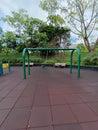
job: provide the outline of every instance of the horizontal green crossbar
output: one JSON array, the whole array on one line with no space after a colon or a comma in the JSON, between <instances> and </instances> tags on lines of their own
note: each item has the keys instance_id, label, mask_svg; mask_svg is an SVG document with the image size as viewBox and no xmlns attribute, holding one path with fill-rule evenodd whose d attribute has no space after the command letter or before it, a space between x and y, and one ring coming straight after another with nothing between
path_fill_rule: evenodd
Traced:
<instances>
[{"instance_id":1,"label":"horizontal green crossbar","mask_svg":"<svg viewBox=\"0 0 98 130\"><path fill-rule=\"evenodd\" d=\"M78 72L77 76L79 79L80 75L80 60L81 62L80 58L81 58L80 50L76 48L24 48L22 55L23 63L23 71L24 79L26 79L26 71L25 60L26 52L28 56L28 74L30 74L30 58L29 51L40 51L47 50L45 51L50 50L64 50L65 51L66 50L71 51L70 60L70 73L72 73L72 60L73 52L76 51L78 55L78 60L77 58L78 64Z\"/></svg>"}]
</instances>

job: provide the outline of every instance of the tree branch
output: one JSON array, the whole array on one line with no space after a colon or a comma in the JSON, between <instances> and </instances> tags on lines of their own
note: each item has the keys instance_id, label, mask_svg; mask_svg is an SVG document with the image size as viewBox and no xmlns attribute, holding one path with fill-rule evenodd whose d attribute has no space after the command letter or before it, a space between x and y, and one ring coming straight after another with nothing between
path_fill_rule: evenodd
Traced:
<instances>
[{"instance_id":1,"label":"tree branch","mask_svg":"<svg viewBox=\"0 0 98 130\"><path fill-rule=\"evenodd\" d=\"M93 20L97 15L97 13L94 17L95 6L96 2L95 4L95 0L94 0L92 12L91 18L87 26L87 30Z\"/></svg>"},{"instance_id":2,"label":"tree branch","mask_svg":"<svg viewBox=\"0 0 98 130\"><path fill-rule=\"evenodd\" d=\"M93 24L95 25L93 25L91 30L88 35L89 38L90 36L93 31L95 27L96 23Z\"/></svg>"}]
</instances>

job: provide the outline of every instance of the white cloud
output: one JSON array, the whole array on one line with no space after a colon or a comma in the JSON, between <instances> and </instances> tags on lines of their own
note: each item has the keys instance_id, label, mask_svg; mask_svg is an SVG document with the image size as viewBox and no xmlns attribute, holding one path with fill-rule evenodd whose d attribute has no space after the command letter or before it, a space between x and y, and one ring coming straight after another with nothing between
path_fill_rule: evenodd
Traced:
<instances>
[{"instance_id":1,"label":"white cloud","mask_svg":"<svg viewBox=\"0 0 98 130\"><path fill-rule=\"evenodd\" d=\"M5 15L11 15L11 11L17 11L21 8L25 9L26 10L27 10L29 15L35 18L38 18L45 21L47 16L47 13L42 10L39 6L40 0L14 0L16 1L10 0L0 0L0 11ZM3 27L5 31L8 27L8 25L4 24L4 27Z\"/></svg>"}]
</instances>

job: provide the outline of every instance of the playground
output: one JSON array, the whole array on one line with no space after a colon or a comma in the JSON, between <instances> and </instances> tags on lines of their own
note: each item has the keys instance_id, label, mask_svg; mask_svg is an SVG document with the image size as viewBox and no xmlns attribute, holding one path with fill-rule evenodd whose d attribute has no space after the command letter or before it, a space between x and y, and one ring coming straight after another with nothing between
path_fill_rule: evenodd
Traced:
<instances>
[{"instance_id":1,"label":"playground","mask_svg":"<svg viewBox=\"0 0 98 130\"><path fill-rule=\"evenodd\" d=\"M94 71L81 69L81 76L79 79L77 76L77 69L73 69L73 73L71 75L69 72L69 68L41 67L43 66L37 67L32 66L34 67L31 67L31 74L27 76L27 79L24 79L23 74L23 68L21 67L11 67L11 72L3 75L4 76L0 76L0 130L97 130L98 128L98 72ZM28 67L26 67L26 71L28 71Z\"/></svg>"},{"instance_id":2,"label":"playground","mask_svg":"<svg viewBox=\"0 0 98 130\"><path fill-rule=\"evenodd\" d=\"M70 0L34 0L25 1L18 0L14 2L11 0L1 0L0 3L0 130L98 130L98 33L98 0Z\"/></svg>"}]
</instances>

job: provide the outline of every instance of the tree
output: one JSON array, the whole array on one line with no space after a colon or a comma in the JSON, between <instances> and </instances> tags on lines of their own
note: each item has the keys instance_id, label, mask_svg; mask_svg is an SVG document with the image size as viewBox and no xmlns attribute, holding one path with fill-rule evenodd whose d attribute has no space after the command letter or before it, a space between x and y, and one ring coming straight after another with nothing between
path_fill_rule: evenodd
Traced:
<instances>
[{"instance_id":1,"label":"tree","mask_svg":"<svg viewBox=\"0 0 98 130\"><path fill-rule=\"evenodd\" d=\"M14 47L15 49L15 44L14 40L15 38L18 46L17 50L21 51L25 46L28 47L59 47L61 42L61 39L64 39L64 41L68 41L68 39L70 36L70 30L71 29L60 26L62 25L64 21L62 17L59 15L49 15L48 20L49 23L44 22L41 20L37 18L33 18L29 16L25 10L21 9L17 12L12 12L12 14L11 16L7 16L4 18L3 18L5 22L6 22L13 28L13 32L7 32L5 36L5 40L7 44L8 47Z\"/></svg>"},{"instance_id":2,"label":"tree","mask_svg":"<svg viewBox=\"0 0 98 130\"><path fill-rule=\"evenodd\" d=\"M94 45L92 47L90 40L92 39L90 39L93 35L93 33L95 30L97 26L98 22L98 1L96 0L70 0L72 1L68 0L56 0L57 3L58 1L58 6L56 3L56 9L54 4L53 10L54 8L56 13L57 6L59 10L60 8L60 11L65 15L63 15L67 21L68 25L69 23L71 27L71 31L75 34L83 39L85 45L89 52L94 52L95 49L98 43L98 38L96 41ZM47 3L46 0L42 0L44 1L41 1L41 5L42 9L43 9L49 12L49 10L47 9L50 2L51 2L52 5L52 3L51 0L47 0ZM43 7L44 6L46 7Z\"/></svg>"},{"instance_id":3,"label":"tree","mask_svg":"<svg viewBox=\"0 0 98 130\"><path fill-rule=\"evenodd\" d=\"M40 26L45 23L41 20L37 18L35 18L29 17L25 23L25 28L24 33L26 41L29 45L31 47L35 47L39 44L35 41L41 41L39 40L38 39L40 37L35 36L38 34ZM36 38L37 38L37 39L36 39Z\"/></svg>"},{"instance_id":4,"label":"tree","mask_svg":"<svg viewBox=\"0 0 98 130\"><path fill-rule=\"evenodd\" d=\"M24 43L26 40L25 41L24 36L25 24L26 22L29 17L26 10L22 9L18 9L20 10L18 12L12 11L12 15L11 16L9 15L5 16L3 19L4 22L7 22L12 29L13 30L12 35L12 40L14 35L16 36L16 42L20 43ZM9 31L6 35L8 37L9 34L10 36L10 32ZM6 41L8 39L7 37Z\"/></svg>"},{"instance_id":5,"label":"tree","mask_svg":"<svg viewBox=\"0 0 98 130\"><path fill-rule=\"evenodd\" d=\"M0 28L0 43L2 46L2 38L4 34L4 33L1 27Z\"/></svg>"},{"instance_id":6,"label":"tree","mask_svg":"<svg viewBox=\"0 0 98 130\"><path fill-rule=\"evenodd\" d=\"M55 14L56 10L57 8L58 10L58 4L57 0L41 0L40 5L41 8L49 13L49 15L53 14L51 15Z\"/></svg>"},{"instance_id":7,"label":"tree","mask_svg":"<svg viewBox=\"0 0 98 130\"><path fill-rule=\"evenodd\" d=\"M77 47L80 51L85 52L87 52L87 50L83 43L81 43L77 45Z\"/></svg>"},{"instance_id":8,"label":"tree","mask_svg":"<svg viewBox=\"0 0 98 130\"><path fill-rule=\"evenodd\" d=\"M19 49L22 50L22 47L26 46L27 47L32 47L36 46L37 48L36 42L34 42L34 38L36 37L38 39L35 35L38 34L35 32L38 32L39 28L41 25L41 24L45 23L43 21L37 18L33 18L28 15L26 10L21 9L17 12L13 11L11 16L9 15L8 15L4 18L2 19L6 22L12 27L13 31L13 32L16 36L16 38L18 42L18 44L20 44L18 47L18 51ZM23 46L21 45L24 44Z\"/></svg>"},{"instance_id":9,"label":"tree","mask_svg":"<svg viewBox=\"0 0 98 130\"><path fill-rule=\"evenodd\" d=\"M11 27L13 30L14 32L15 30L15 33L19 36L23 33L24 29L24 25L28 18L29 17L26 10L22 9L21 10L20 8L18 12L12 11L12 16L8 15L3 18L3 21L8 23Z\"/></svg>"},{"instance_id":10,"label":"tree","mask_svg":"<svg viewBox=\"0 0 98 130\"><path fill-rule=\"evenodd\" d=\"M44 33L46 33L48 39L49 45L48 43L48 47L60 47L60 46L62 42L66 45L64 46L69 45L67 43L69 42L70 34L70 29L66 27L55 26L51 24L47 25L49 24L44 25L46 24L43 25L39 28L39 32Z\"/></svg>"},{"instance_id":11,"label":"tree","mask_svg":"<svg viewBox=\"0 0 98 130\"><path fill-rule=\"evenodd\" d=\"M63 23L64 25L64 19L59 15L49 15L47 19L47 21L50 22L48 23L53 25L56 26L62 26Z\"/></svg>"},{"instance_id":12,"label":"tree","mask_svg":"<svg viewBox=\"0 0 98 130\"><path fill-rule=\"evenodd\" d=\"M2 49L3 39L3 31L1 27L0 28L0 53Z\"/></svg>"},{"instance_id":13,"label":"tree","mask_svg":"<svg viewBox=\"0 0 98 130\"><path fill-rule=\"evenodd\" d=\"M13 34L14 33L9 31L5 33L5 39L4 40L7 45L8 48L12 48L15 49L17 45L16 40L16 36Z\"/></svg>"},{"instance_id":14,"label":"tree","mask_svg":"<svg viewBox=\"0 0 98 130\"><path fill-rule=\"evenodd\" d=\"M37 47L46 48L48 47L48 38L45 32L35 32L35 34L33 38L33 47Z\"/></svg>"}]
</instances>

